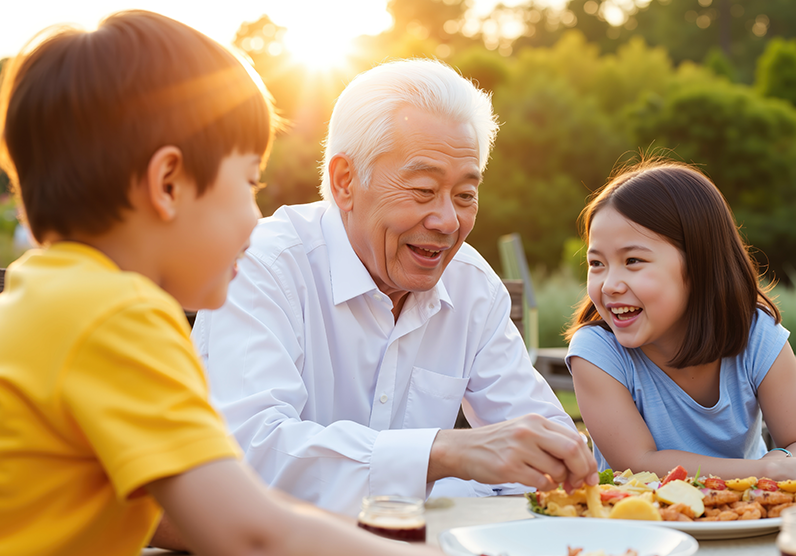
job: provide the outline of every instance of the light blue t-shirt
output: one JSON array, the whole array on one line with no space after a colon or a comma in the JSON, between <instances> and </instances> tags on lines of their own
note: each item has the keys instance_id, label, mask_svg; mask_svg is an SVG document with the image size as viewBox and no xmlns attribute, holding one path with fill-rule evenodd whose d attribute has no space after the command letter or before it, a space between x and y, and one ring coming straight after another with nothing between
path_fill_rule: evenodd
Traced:
<instances>
[{"instance_id":1,"label":"light blue t-shirt","mask_svg":"<svg viewBox=\"0 0 796 556\"><path fill-rule=\"evenodd\" d=\"M638 348L629 349L620 345L613 333L598 326L587 326L578 330L572 338L566 360L571 373L570 357L578 356L600 368L625 386L631 394L637 408L654 438L658 450L672 449L724 458L758 459L768 451L762 438L761 413L757 399L758 387L787 341L789 332L759 308L751 325L749 341L745 350L740 355L722 359L720 371L720 399L713 407L704 407L688 395ZM610 467L595 445L595 455L601 471ZM606 400L606 411L610 411L610 400Z\"/></svg>"}]
</instances>

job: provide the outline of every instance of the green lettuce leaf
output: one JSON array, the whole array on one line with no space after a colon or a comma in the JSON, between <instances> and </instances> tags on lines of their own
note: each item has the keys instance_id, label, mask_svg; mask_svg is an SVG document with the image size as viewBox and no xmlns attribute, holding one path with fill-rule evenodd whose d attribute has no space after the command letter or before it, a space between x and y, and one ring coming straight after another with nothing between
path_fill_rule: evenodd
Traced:
<instances>
[{"instance_id":1,"label":"green lettuce leaf","mask_svg":"<svg viewBox=\"0 0 796 556\"><path fill-rule=\"evenodd\" d=\"M697 488L706 488L705 485L698 480L700 476L701 466L701 464L698 468L696 473L692 482L692 485Z\"/></svg>"},{"instance_id":2,"label":"green lettuce leaf","mask_svg":"<svg viewBox=\"0 0 796 556\"><path fill-rule=\"evenodd\" d=\"M614 480L614 474L613 470L609 468L604 471L599 473L599 484L602 485L602 484L615 485Z\"/></svg>"},{"instance_id":3,"label":"green lettuce leaf","mask_svg":"<svg viewBox=\"0 0 796 556\"><path fill-rule=\"evenodd\" d=\"M524 496L528 499L530 508L532 512L544 515L548 515L544 508L539 504L536 492L526 492Z\"/></svg>"}]
</instances>

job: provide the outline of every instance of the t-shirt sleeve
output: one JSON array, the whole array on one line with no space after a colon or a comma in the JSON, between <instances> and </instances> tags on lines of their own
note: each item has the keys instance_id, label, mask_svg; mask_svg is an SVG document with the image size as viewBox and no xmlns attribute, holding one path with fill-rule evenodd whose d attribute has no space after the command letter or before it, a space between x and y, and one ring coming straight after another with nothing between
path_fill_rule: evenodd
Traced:
<instances>
[{"instance_id":1,"label":"t-shirt sleeve","mask_svg":"<svg viewBox=\"0 0 796 556\"><path fill-rule=\"evenodd\" d=\"M776 324L773 318L763 311L758 309L752 323L747 347L743 354L743 365L746 370L750 381L756 391L759 386L783 348L789 336L789 331L780 324Z\"/></svg>"},{"instance_id":2,"label":"t-shirt sleeve","mask_svg":"<svg viewBox=\"0 0 796 556\"><path fill-rule=\"evenodd\" d=\"M595 365L632 391L632 373L629 372L631 365L624 350L619 346L613 334L597 326L585 326L576 331L570 343L565 361L571 373L571 357L579 357Z\"/></svg>"},{"instance_id":3,"label":"t-shirt sleeve","mask_svg":"<svg viewBox=\"0 0 796 556\"><path fill-rule=\"evenodd\" d=\"M101 462L120 499L126 498L137 489L157 479L181 473L201 464L220 459L239 457L239 448L226 432L222 419L210 405L204 373L189 337L186 323L181 322L182 316L175 308L142 302L113 313L87 333L63 371L60 383L67 412L85 437L90 449Z\"/></svg>"}]
</instances>

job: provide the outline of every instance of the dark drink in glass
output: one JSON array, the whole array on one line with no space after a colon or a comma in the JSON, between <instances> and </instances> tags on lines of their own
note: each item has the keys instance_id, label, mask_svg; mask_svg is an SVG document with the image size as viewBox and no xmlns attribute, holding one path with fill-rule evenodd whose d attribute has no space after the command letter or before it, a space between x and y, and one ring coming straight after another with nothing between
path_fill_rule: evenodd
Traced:
<instances>
[{"instance_id":1,"label":"dark drink in glass","mask_svg":"<svg viewBox=\"0 0 796 556\"><path fill-rule=\"evenodd\" d=\"M358 517L358 526L370 532L386 538L400 541L425 543L426 537L426 526L423 501L419 499L395 496L375 496L363 498L362 509Z\"/></svg>"}]
</instances>

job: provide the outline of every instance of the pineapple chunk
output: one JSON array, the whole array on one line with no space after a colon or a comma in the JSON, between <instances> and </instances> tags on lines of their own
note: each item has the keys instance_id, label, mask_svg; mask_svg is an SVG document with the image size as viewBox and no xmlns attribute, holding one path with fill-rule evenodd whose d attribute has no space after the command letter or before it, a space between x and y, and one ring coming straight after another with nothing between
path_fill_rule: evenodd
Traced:
<instances>
[{"instance_id":1,"label":"pineapple chunk","mask_svg":"<svg viewBox=\"0 0 796 556\"><path fill-rule=\"evenodd\" d=\"M792 493L796 493L796 481L792 480L786 480L778 482L778 486L781 490Z\"/></svg>"},{"instance_id":2,"label":"pineapple chunk","mask_svg":"<svg viewBox=\"0 0 796 556\"><path fill-rule=\"evenodd\" d=\"M726 486L731 489L737 491L743 491L753 487L753 486L757 484L757 477L748 477L743 479L731 479L725 481Z\"/></svg>"},{"instance_id":3,"label":"pineapple chunk","mask_svg":"<svg viewBox=\"0 0 796 556\"><path fill-rule=\"evenodd\" d=\"M609 515L609 519L625 519L638 520L661 521L662 519L659 511L652 502L644 498L638 497L628 497L617 502L611 510Z\"/></svg>"},{"instance_id":4,"label":"pineapple chunk","mask_svg":"<svg viewBox=\"0 0 796 556\"><path fill-rule=\"evenodd\" d=\"M628 483L632 482L638 485L646 486L646 483L661 481L660 480L656 473L650 472L640 472L634 474L628 479Z\"/></svg>"},{"instance_id":5,"label":"pineapple chunk","mask_svg":"<svg viewBox=\"0 0 796 556\"><path fill-rule=\"evenodd\" d=\"M693 511L695 516L701 516L704 512L704 505L702 500L705 495L692 485L682 480L674 480L660 487L656 492L656 499L661 502L668 504L682 503L690 507Z\"/></svg>"}]
</instances>

